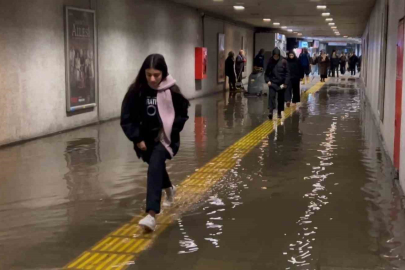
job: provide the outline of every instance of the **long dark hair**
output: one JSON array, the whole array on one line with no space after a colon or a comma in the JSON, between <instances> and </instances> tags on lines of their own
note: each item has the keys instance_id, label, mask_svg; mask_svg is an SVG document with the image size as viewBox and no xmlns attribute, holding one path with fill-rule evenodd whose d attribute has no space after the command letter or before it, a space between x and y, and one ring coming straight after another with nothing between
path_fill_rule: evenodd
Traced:
<instances>
[{"instance_id":1,"label":"long dark hair","mask_svg":"<svg viewBox=\"0 0 405 270\"><path fill-rule=\"evenodd\" d=\"M148 85L148 84L146 76L146 70L149 69L154 69L158 70L162 72L162 81L166 79L166 78L169 74L168 72L168 68L164 57L160 54L150 54L144 61L134 82L130 86L128 90L129 91L133 92L138 93L143 89L149 86ZM175 85L170 89L174 92L181 94L181 92L178 86L176 85Z\"/></svg>"},{"instance_id":2,"label":"long dark hair","mask_svg":"<svg viewBox=\"0 0 405 270\"><path fill-rule=\"evenodd\" d=\"M162 82L168 75L168 70L166 62L163 56L159 54L150 54L144 61L134 82L130 86L128 91L133 91L137 93L139 93L143 88L148 87L148 84L146 76L146 70L149 69L154 69L158 70L162 72Z\"/></svg>"}]
</instances>

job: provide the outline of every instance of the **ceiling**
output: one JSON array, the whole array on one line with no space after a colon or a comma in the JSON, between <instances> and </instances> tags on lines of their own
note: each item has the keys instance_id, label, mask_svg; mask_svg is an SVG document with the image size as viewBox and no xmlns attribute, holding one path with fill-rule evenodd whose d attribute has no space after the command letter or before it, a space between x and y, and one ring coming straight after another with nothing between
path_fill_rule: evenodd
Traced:
<instances>
[{"instance_id":1,"label":"ceiling","mask_svg":"<svg viewBox=\"0 0 405 270\"><path fill-rule=\"evenodd\" d=\"M362 36L371 12L375 4L376 0L221 0L172 0L175 2L216 14L257 27L278 28L282 26L286 26L295 32L302 33L302 37L308 37L329 39L328 37L337 37L325 19L329 17L322 17L321 12L328 12L336 25L341 35L334 41L343 40L343 36L358 38ZM233 5L243 5L246 9L242 11L235 11ZM318 10L316 5L327 5L327 10ZM287 36L301 37L296 34L283 30ZM271 22L264 22L263 18L270 18ZM274 26L272 22L278 22L282 25Z\"/></svg>"}]
</instances>

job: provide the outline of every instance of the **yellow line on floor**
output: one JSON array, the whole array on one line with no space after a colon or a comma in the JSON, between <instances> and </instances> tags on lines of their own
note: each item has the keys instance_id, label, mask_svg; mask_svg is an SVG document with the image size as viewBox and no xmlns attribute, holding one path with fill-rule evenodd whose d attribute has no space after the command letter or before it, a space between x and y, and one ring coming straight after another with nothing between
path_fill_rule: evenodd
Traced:
<instances>
[{"instance_id":1,"label":"yellow line on floor","mask_svg":"<svg viewBox=\"0 0 405 270\"><path fill-rule=\"evenodd\" d=\"M254 148L274 130L276 126L281 124L280 120L276 121L266 121L210 161L182 182L177 188L175 205L169 209L164 209L157 219L158 226L156 231L152 234L143 234L137 226L137 222L142 218L142 215L137 216L108 235L67 265L64 269L125 269L131 264L133 264L139 253L146 249L152 244L154 239L170 224L193 205L201 200L214 185L219 182L230 169L234 168L237 162ZM306 100L308 96L320 90L324 84L319 82L303 94L302 99ZM289 117L295 112L295 106L285 109L284 119Z\"/></svg>"}]
</instances>

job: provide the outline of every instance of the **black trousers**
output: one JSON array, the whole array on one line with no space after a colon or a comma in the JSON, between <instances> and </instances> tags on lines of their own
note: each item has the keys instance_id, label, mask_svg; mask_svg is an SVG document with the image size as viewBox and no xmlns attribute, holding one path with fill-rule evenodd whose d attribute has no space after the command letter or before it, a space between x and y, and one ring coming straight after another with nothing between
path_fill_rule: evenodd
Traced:
<instances>
[{"instance_id":1,"label":"black trousers","mask_svg":"<svg viewBox=\"0 0 405 270\"><path fill-rule=\"evenodd\" d=\"M300 80L298 79L291 79L292 97L292 102L295 103L299 103L300 101L300 94L301 96L300 89Z\"/></svg>"},{"instance_id":2,"label":"black trousers","mask_svg":"<svg viewBox=\"0 0 405 270\"><path fill-rule=\"evenodd\" d=\"M272 114L273 114L274 109L276 109L276 96L278 96L277 99L277 103L278 114L281 114L282 111L284 111L284 105L285 99L284 101L285 95L285 89L280 89L277 85L276 88L281 90L277 91L273 85L272 84L269 88L269 113Z\"/></svg>"},{"instance_id":3,"label":"black trousers","mask_svg":"<svg viewBox=\"0 0 405 270\"><path fill-rule=\"evenodd\" d=\"M149 164L147 175L147 188L146 209L146 213L152 210L158 214L160 212L161 204L162 190L173 186L172 185L169 176L166 169L166 160L170 158L170 154L162 144L159 142L154 145L148 145L147 151L142 156L143 160Z\"/></svg>"},{"instance_id":4,"label":"black trousers","mask_svg":"<svg viewBox=\"0 0 405 270\"><path fill-rule=\"evenodd\" d=\"M355 66L351 66L350 65L351 75L356 75L356 67Z\"/></svg>"},{"instance_id":5,"label":"black trousers","mask_svg":"<svg viewBox=\"0 0 405 270\"><path fill-rule=\"evenodd\" d=\"M243 69L237 69L235 70L236 72L237 80L239 83L242 82L242 77Z\"/></svg>"},{"instance_id":6,"label":"black trousers","mask_svg":"<svg viewBox=\"0 0 405 270\"><path fill-rule=\"evenodd\" d=\"M235 91L236 89L236 77L234 76L230 76L228 77L229 81L229 90L231 91Z\"/></svg>"},{"instance_id":7,"label":"black trousers","mask_svg":"<svg viewBox=\"0 0 405 270\"><path fill-rule=\"evenodd\" d=\"M335 73L336 73L338 78L339 76L339 67L337 66L338 67L333 67L332 70L332 77L335 77Z\"/></svg>"}]
</instances>

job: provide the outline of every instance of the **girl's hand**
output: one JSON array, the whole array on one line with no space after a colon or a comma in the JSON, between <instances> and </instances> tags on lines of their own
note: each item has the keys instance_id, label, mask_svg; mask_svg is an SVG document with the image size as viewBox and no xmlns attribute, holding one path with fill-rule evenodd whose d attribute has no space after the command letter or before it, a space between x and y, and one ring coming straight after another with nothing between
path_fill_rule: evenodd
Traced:
<instances>
[{"instance_id":1,"label":"girl's hand","mask_svg":"<svg viewBox=\"0 0 405 270\"><path fill-rule=\"evenodd\" d=\"M142 141L138 143L137 146L140 150L144 151L148 150L147 149L146 145L144 141Z\"/></svg>"}]
</instances>

